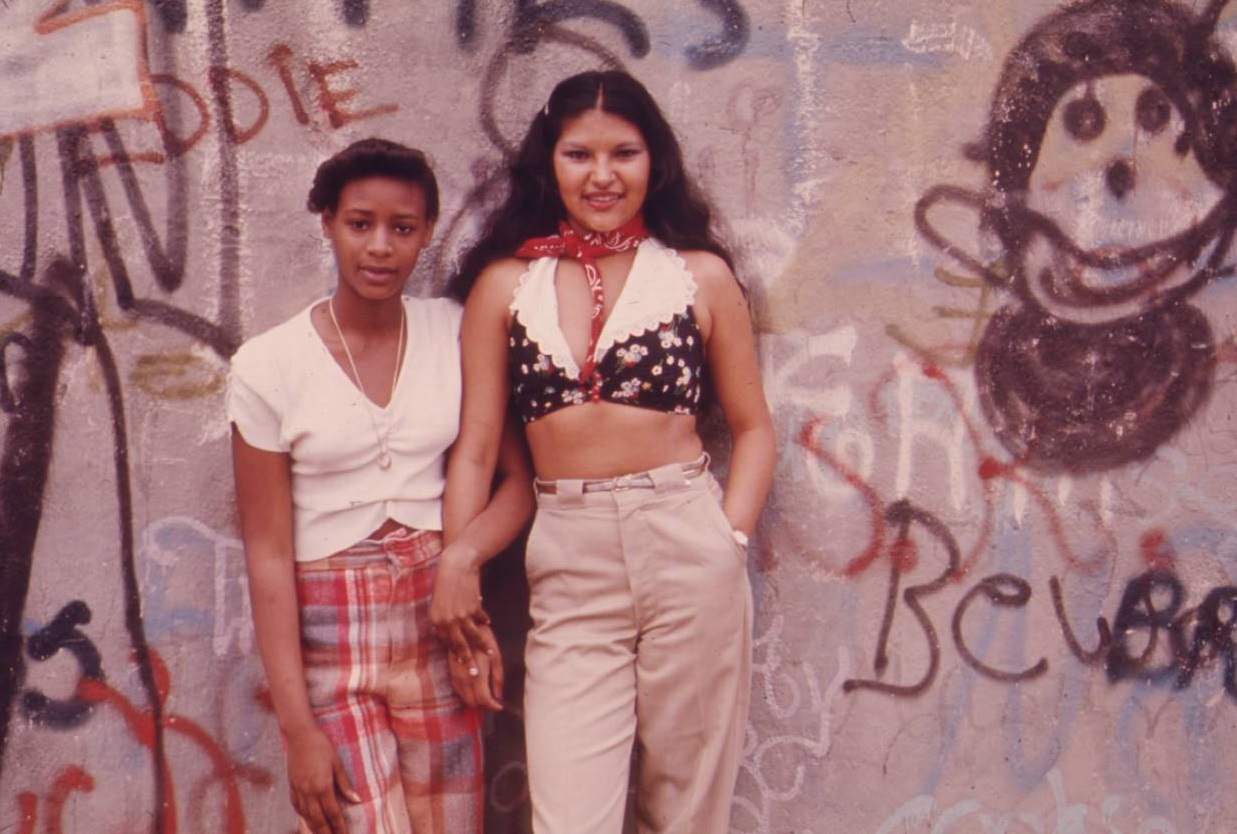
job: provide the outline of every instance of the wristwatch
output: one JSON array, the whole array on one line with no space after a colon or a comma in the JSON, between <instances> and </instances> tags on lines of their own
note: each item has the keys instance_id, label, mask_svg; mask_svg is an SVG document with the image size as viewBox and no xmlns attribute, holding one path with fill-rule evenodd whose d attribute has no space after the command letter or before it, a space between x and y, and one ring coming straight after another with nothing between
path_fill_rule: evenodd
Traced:
<instances>
[{"instance_id":1,"label":"wristwatch","mask_svg":"<svg viewBox=\"0 0 1237 834\"><path fill-rule=\"evenodd\" d=\"M740 530L732 528L731 533L732 537L737 544L744 548L749 547L749 538L747 534Z\"/></svg>"}]
</instances>

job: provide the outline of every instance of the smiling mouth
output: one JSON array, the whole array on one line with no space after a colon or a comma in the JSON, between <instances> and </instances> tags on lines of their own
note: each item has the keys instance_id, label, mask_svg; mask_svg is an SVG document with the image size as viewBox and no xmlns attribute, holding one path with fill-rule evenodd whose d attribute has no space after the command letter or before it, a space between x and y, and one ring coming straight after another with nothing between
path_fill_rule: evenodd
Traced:
<instances>
[{"instance_id":1,"label":"smiling mouth","mask_svg":"<svg viewBox=\"0 0 1237 834\"><path fill-rule=\"evenodd\" d=\"M1112 307L1134 303L1142 307L1155 305L1168 297L1190 292L1222 272L1216 262L1224 256L1221 247L1227 248L1228 236L1223 233L1231 208L1222 200L1205 217L1177 234L1154 241L1130 246L1111 244L1082 248L1051 219L1037 212L1024 209L1021 219L1034 230L1023 252L1022 265L1033 295L1039 296L1041 302L1072 309Z\"/></svg>"},{"instance_id":2,"label":"smiling mouth","mask_svg":"<svg viewBox=\"0 0 1237 834\"><path fill-rule=\"evenodd\" d=\"M608 208L618 203L621 199L622 195L615 193L606 193L604 194L597 194L585 195L584 199L587 204L595 208Z\"/></svg>"},{"instance_id":3,"label":"smiling mouth","mask_svg":"<svg viewBox=\"0 0 1237 834\"><path fill-rule=\"evenodd\" d=\"M1090 250L1070 252L1049 241L1042 241L1042 245L1051 246L1051 254L1042 260L1037 279L1047 297L1058 303L1069 306L1113 305L1131 301L1141 296L1154 300L1169 291L1177 289L1211 272L1208 268L1219 242L1215 237L1195 248L1188 249L1178 246L1134 250L1117 247L1102 247Z\"/></svg>"}]
</instances>

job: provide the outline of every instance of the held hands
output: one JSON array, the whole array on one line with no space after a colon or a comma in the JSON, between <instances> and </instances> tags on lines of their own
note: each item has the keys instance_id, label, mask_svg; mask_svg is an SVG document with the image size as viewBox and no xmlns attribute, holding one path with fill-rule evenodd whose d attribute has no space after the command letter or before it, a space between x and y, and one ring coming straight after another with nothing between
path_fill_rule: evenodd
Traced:
<instances>
[{"instance_id":1,"label":"held hands","mask_svg":"<svg viewBox=\"0 0 1237 834\"><path fill-rule=\"evenodd\" d=\"M317 726L310 726L287 736L287 766L292 805L311 834L349 834L340 803L340 797L352 803L362 802L361 797L355 792L329 739Z\"/></svg>"},{"instance_id":2,"label":"held hands","mask_svg":"<svg viewBox=\"0 0 1237 834\"><path fill-rule=\"evenodd\" d=\"M452 683L457 693L467 706L478 706L497 711L502 709L503 670L497 642L481 600L479 568L466 550L449 545L440 556L430 611L430 621L435 632L447 645Z\"/></svg>"}]
</instances>

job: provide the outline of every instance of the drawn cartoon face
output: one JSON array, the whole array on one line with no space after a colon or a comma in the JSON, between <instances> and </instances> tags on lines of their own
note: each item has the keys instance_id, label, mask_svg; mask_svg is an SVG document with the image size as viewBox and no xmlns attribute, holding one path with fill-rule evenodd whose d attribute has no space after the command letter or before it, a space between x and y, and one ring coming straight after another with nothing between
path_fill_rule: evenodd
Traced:
<instances>
[{"instance_id":1,"label":"drawn cartoon face","mask_svg":"<svg viewBox=\"0 0 1237 834\"><path fill-rule=\"evenodd\" d=\"M916 225L928 241L1011 297L985 324L973 358L980 407L995 436L1018 464L1042 472L1099 472L1145 459L1176 435L1209 400L1218 356L1209 318L1187 300L1208 282L1234 271L1230 249L1237 234L1237 68L1226 44L1214 36L1220 15L1232 0L1208 0L1201 9L1167 0L1088 0L1064 5L1036 25L1008 57L994 93L985 136L966 153L988 168L984 193L948 183L932 187L916 205ZM980 251L943 233L935 210L948 205L973 209L980 217Z\"/></svg>"},{"instance_id":2,"label":"drawn cartoon face","mask_svg":"<svg viewBox=\"0 0 1237 834\"><path fill-rule=\"evenodd\" d=\"M1028 293L1043 309L1062 319L1096 323L1126 317L1155 306L1171 291L1190 282L1207 263L1216 246L1218 226L1212 221L1225 193L1203 171L1188 140L1192 127L1166 91L1145 76L1131 73L1081 81L1059 98L1046 126L1039 155L1027 185L1026 201L1036 233L1029 238L1022 263Z\"/></svg>"}]
</instances>

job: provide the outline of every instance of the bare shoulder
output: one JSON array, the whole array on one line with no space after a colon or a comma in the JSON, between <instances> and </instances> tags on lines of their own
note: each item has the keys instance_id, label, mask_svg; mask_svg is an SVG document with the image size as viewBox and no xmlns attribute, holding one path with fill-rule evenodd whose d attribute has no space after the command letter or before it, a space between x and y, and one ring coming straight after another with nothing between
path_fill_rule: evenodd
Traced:
<instances>
[{"instance_id":1,"label":"bare shoulder","mask_svg":"<svg viewBox=\"0 0 1237 834\"><path fill-rule=\"evenodd\" d=\"M503 323L505 328L509 326L509 309L519 282L527 269L527 261L515 258L503 258L491 262L482 270L468 295L465 306L464 319L466 331L470 327L469 322L486 323L486 327Z\"/></svg>"},{"instance_id":2,"label":"bare shoulder","mask_svg":"<svg viewBox=\"0 0 1237 834\"><path fill-rule=\"evenodd\" d=\"M694 279L701 299L707 303L730 301L742 298L742 291L734 274L723 258L711 252L700 250L693 250L680 253L686 267Z\"/></svg>"},{"instance_id":3,"label":"bare shoulder","mask_svg":"<svg viewBox=\"0 0 1237 834\"><path fill-rule=\"evenodd\" d=\"M497 259L487 265L480 273L470 295L482 294L486 297L504 297L509 300L521 278L528 268L529 261L512 257Z\"/></svg>"}]
</instances>

